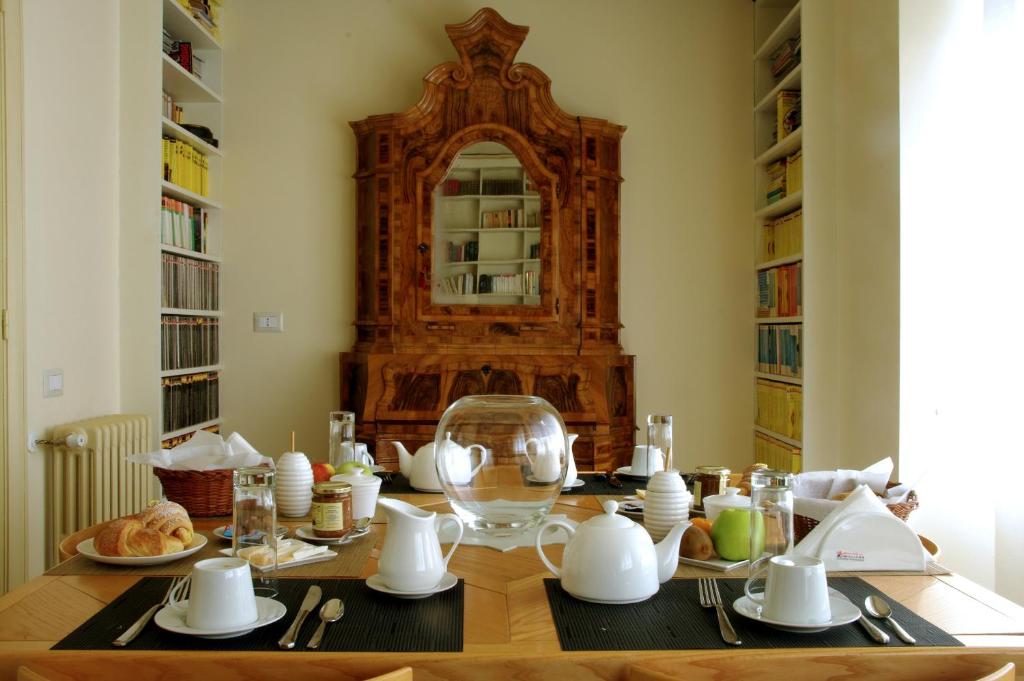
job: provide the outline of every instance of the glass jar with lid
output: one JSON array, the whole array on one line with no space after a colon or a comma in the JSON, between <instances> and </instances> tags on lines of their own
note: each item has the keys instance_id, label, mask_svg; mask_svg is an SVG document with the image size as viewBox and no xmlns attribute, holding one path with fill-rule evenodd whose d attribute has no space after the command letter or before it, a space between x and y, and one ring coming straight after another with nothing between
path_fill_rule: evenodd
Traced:
<instances>
[{"instance_id":1,"label":"glass jar with lid","mask_svg":"<svg viewBox=\"0 0 1024 681\"><path fill-rule=\"evenodd\" d=\"M693 492L693 504L695 509L703 509L703 498L722 493L728 485L728 477L731 472L729 468L718 466L698 466L695 470Z\"/></svg>"}]
</instances>

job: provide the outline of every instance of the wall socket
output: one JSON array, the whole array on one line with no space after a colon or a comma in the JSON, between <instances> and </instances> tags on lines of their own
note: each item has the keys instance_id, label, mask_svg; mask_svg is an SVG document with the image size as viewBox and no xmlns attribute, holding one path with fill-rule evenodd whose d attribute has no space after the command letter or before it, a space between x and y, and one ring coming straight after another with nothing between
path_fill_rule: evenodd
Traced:
<instances>
[{"instance_id":1,"label":"wall socket","mask_svg":"<svg viewBox=\"0 0 1024 681\"><path fill-rule=\"evenodd\" d=\"M283 313L254 313L253 326L254 332L273 333L279 333L283 332Z\"/></svg>"},{"instance_id":2,"label":"wall socket","mask_svg":"<svg viewBox=\"0 0 1024 681\"><path fill-rule=\"evenodd\" d=\"M63 392L63 373L62 369L52 369L44 371L43 392L43 397L48 398L62 396Z\"/></svg>"}]
</instances>

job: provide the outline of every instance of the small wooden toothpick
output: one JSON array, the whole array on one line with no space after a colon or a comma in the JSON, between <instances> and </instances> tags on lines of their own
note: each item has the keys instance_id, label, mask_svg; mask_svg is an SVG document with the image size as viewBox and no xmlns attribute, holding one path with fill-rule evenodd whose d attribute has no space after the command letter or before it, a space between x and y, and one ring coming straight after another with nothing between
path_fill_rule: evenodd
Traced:
<instances>
[{"instance_id":1,"label":"small wooden toothpick","mask_svg":"<svg viewBox=\"0 0 1024 681\"><path fill-rule=\"evenodd\" d=\"M295 446L295 431L291 431L291 450L289 450L293 452L296 451Z\"/></svg>"}]
</instances>

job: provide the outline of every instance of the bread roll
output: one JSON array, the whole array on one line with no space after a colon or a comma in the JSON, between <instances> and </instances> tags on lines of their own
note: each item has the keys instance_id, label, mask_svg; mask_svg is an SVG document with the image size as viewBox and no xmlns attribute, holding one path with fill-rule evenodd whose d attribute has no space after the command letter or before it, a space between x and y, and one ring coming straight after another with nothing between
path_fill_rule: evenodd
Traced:
<instances>
[{"instance_id":1,"label":"bread roll","mask_svg":"<svg viewBox=\"0 0 1024 681\"><path fill-rule=\"evenodd\" d=\"M184 545L189 545L192 541L194 533L192 524L187 512L181 505L170 501L160 501L151 505L138 514L139 518L147 528L158 531L166 535L177 538Z\"/></svg>"},{"instance_id":2,"label":"bread roll","mask_svg":"<svg viewBox=\"0 0 1024 681\"><path fill-rule=\"evenodd\" d=\"M111 521L101 529L94 540L94 546L100 555L125 557L130 556L157 556L184 550L184 544L177 538L166 535L159 531L147 528L137 516L130 516Z\"/></svg>"}]
</instances>

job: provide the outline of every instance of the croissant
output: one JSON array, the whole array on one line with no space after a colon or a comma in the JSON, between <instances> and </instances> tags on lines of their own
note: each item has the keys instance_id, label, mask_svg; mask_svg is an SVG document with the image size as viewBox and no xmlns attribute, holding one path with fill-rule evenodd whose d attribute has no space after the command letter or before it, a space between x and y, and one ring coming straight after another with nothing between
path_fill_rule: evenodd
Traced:
<instances>
[{"instance_id":1,"label":"croissant","mask_svg":"<svg viewBox=\"0 0 1024 681\"><path fill-rule=\"evenodd\" d=\"M146 528L141 520L136 515L113 520L103 527L94 539L94 546L99 554L107 556L157 556L184 550L184 545L180 540L153 529Z\"/></svg>"},{"instance_id":2,"label":"croissant","mask_svg":"<svg viewBox=\"0 0 1024 681\"><path fill-rule=\"evenodd\" d=\"M177 538L184 545L189 545L192 541L194 532L191 521L185 508L175 502L167 501L162 501L154 504L141 511L137 516L147 528L156 530L166 535Z\"/></svg>"}]
</instances>

